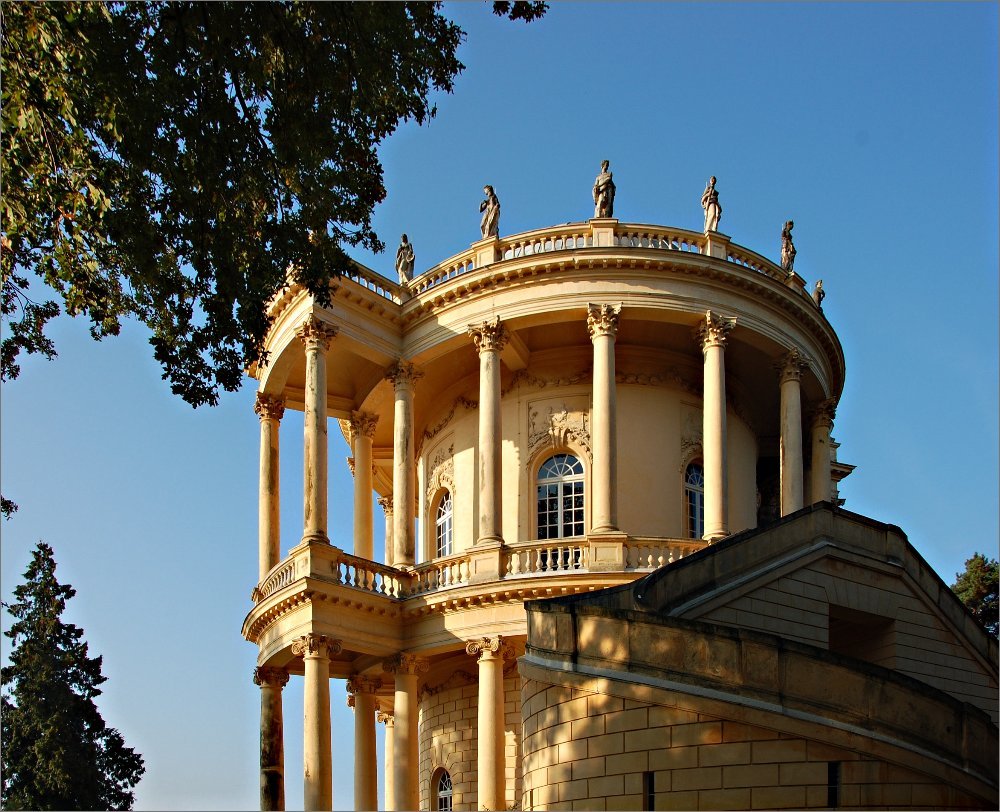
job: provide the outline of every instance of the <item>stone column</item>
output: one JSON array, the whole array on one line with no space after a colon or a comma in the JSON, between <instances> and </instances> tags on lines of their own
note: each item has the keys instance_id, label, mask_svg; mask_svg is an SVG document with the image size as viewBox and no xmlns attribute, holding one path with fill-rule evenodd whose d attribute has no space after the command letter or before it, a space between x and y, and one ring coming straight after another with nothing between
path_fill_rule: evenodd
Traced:
<instances>
[{"instance_id":1,"label":"stone column","mask_svg":"<svg viewBox=\"0 0 1000 812\"><path fill-rule=\"evenodd\" d=\"M304 401L304 528L303 541L318 541L329 543L327 532L327 421L326 365L325 354L333 337L337 334L337 329L311 316L298 328L298 335L306 348L306 367Z\"/></svg>"},{"instance_id":2,"label":"stone column","mask_svg":"<svg viewBox=\"0 0 1000 812\"><path fill-rule=\"evenodd\" d=\"M384 762L383 778L384 784L384 809L389 810L395 810L398 806L395 795L394 786L395 755L394 748L394 716L379 710L377 714L377 721L385 725Z\"/></svg>"},{"instance_id":3,"label":"stone column","mask_svg":"<svg viewBox=\"0 0 1000 812\"><path fill-rule=\"evenodd\" d=\"M354 787L355 811L377 810L377 778L375 729L376 719L376 693L382 684L381 680L355 676L348 681L347 689L351 694L347 703L354 708L355 716L354 761Z\"/></svg>"},{"instance_id":4,"label":"stone column","mask_svg":"<svg viewBox=\"0 0 1000 812\"><path fill-rule=\"evenodd\" d=\"M260 802L261 810L285 810L282 696L282 688L287 684L289 677L284 669L265 667L259 667L254 669L253 680L261 689L260 747Z\"/></svg>"},{"instance_id":5,"label":"stone column","mask_svg":"<svg viewBox=\"0 0 1000 812\"><path fill-rule=\"evenodd\" d=\"M373 464L372 443L378 418L374 415L364 412L354 411L350 423L354 460L354 555L371 560L373 556L372 468Z\"/></svg>"},{"instance_id":6,"label":"stone column","mask_svg":"<svg viewBox=\"0 0 1000 812\"><path fill-rule=\"evenodd\" d=\"M279 477L279 424L284 412L284 400L257 392L254 410L260 418L261 433L260 442L259 496L259 582L263 581L268 572L280 561L280 500Z\"/></svg>"},{"instance_id":7,"label":"stone column","mask_svg":"<svg viewBox=\"0 0 1000 812\"><path fill-rule=\"evenodd\" d=\"M703 434L702 441L705 484L704 504L705 518L705 539L711 541L728 535L728 476L726 456L726 402L724 353L729 333L736 324L736 318L722 317L707 311L705 319L696 327L695 334L702 346L704 361L703 410Z\"/></svg>"},{"instance_id":8,"label":"stone column","mask_svg":"<svg viewBox=\"0 0 1000 812\"><path fill-rule=\"evenodd\" d=\"M310 633L295 640L291 648L293 655L304 657L304 746L303 750L304 776L303 804L305 810L330 810L332 806L332 747L330 713L329 676L330 657L342 651L341 642L322 635Z\"/></svg>"},{"instance_id":9,"label":"stone column","mask_svg":"<svg viewBox=\"0 0 1000 812\"><path fill-rule=\"evenodd\" d=\"M394 517L393 524L394 566L411 565L415 562L414 531L415 473L413 423L413 390L415 383L424 374L411 363L399 362L389 369L385 377L393 382L395 397L394 420L394 460L393 483Z\"/></svg>"},{"instance_id":10,"label":"stone column","mask_svg":"<svg viewBox=\"0 0 1000 812\"><path fill-rule=\"evenodd\" d=\"M802 423L800 382L803 369L808 368L808 363L797 350L793 349L777 363L780 377L780 430L779 453L780 477L780 515L784 516L803 508L803 478Z\"/></svg>"},{"instance_id":11,"label":"stone column","mask_svg":"<svg viewBox=\"0 0 1000 812\"><path fill-rule=\"evenodd\" d=\"M384 564L391 566L394 564L393 527L393 501L391 497L379 497L378 502L383 509L385 516L385 553Z\"/></svg>"},{"instance_id":12,"label":"stone column","mask_svg":"<svg viewBox=\"0 0 1000 812\"><path fill-rule=\"evenodd\" d=\"M467 330L474 342L480 358L479 432L478 439L479 505L479 534L478 543L502 543L501 392L500 367L500 353L509 338L508 332L497 316L478 325L470 325Z\"/></svg>"},{"instance_id":13,"label":"stone column","mask_svg":"<svg viewBox=\"0 0 1000 812\"><path fill-rule=\"evenodd\" d=\"M466 653L478 657L478 739L477 743L478 795L476 809L501 810L506 809L505 788L504 710L503 681L503 638L499 636L467 642Z\"/></svg>"},{"instance_id":14,"label":"stone column","mask_svg":"<svg viewBox=\"0 0 1000 812\"><path fill-rule=\"evenodd\" d=\"M593 363L593 425L592 430L593 452L592 487L592 534L617 531L617 469L615 341L622 305L589 304L587 326L594 350Z\"/></svg>"},{"instance_id":15,"label":"stone column","mask_svg":"<svg viewBox=\"0 0 1000 812\"><path fill-rule=\"evenodd\" d=\"M418 749L418 701L417 694L418 672L427 671L428 663L415 656L401 653L383 664L385 670L395 674L395 686L393 714L395 719L394 734L394 773L393 780L395 800L394 810L417 810L419 806L418 775L419 754Z\"/></svg>"},{"instance_id":16,"label":"stone column","mask_svg":"<svg viewBox=\"0 0 1000 812\"><path fill-rule=\"evenodd\" d=\"M812 450L810 503L834 500L831 490L831 432L835 414L836 401L831 398L821 402L816 408L813 416L811 438Z\"/></svg>"}]
</instances>

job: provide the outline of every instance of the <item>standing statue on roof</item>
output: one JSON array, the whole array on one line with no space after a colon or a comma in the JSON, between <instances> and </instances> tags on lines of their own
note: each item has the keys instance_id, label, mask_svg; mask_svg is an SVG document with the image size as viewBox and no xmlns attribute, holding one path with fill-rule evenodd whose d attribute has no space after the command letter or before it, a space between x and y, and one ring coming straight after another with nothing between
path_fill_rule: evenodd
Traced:
<instances>
[{"instance_id":1,"label":"standing statue on roof","mask_svg":"<svg viewBox=\"0 0 1000 812\"><path fill-rule=\"evenodd\" d=\"M396 256L396 268L399 278L400 284L406 284L412 279L415 261L415 256L413 246L408 240L407 234L402 234L401 241Z\"/></svg>"},{"instance_id":2,"label":"standing statue on roof","mask_svg":"<svg viewBox=\"0 0 1000 812\"><path fill-rule=\"evenodd\" d=\"M482 212L481 227L482 238L485 239L493 237L498 237L500 209L500 203L491 185L485 185L484 190L486 198L480 205L480 212Z\"/></svg>"},{"instance_id":3,"label":"standing statue on roof","mask_svg":"<svg viewBox=\"0 0 1000 812\"><path fill-rule=\"evenodd\" d=\"M712 175L703 193L701 200L701 204L705 212L704 229L705 233L717 231L719 223L721 219L722 209L716 189L716 177Z\"/></svg>"},{"instance_id":4,"label":"standing statue on roof","mask_svg":"<svg viewBox=\"0 0 1000 812\"><path fill-rule=\"evenodd\" d=\"M821 279L816 281L812 295L814 302L819 309L822 310L822 302L826 295L825 291L823 288L823 280Z\"/></svg>"},{"instance_id":5,"label":"standing statue on roof","mask_svg":"<svg viewBox=\"0 0 1000 812\"><path fill-rule=\"evenodd\" d=\"M601 171L595 181L593 189L593 197L595 205L595 218L613 218L613 207L616 189L609 167L609 160L603 160L601 166Z\"/></svg>"},{"instance_id":6,"label":"standing statue on roof","mask_svg":"<svg viewBox=\"0 0 1000 812\"><path fill-rule=\"evenodd\" d=\"M781 268L788 272L792 272L796 253L791 232L794 225L793 221L789 220L784 225L781 235Z\"/></svg>"}]
</instances>

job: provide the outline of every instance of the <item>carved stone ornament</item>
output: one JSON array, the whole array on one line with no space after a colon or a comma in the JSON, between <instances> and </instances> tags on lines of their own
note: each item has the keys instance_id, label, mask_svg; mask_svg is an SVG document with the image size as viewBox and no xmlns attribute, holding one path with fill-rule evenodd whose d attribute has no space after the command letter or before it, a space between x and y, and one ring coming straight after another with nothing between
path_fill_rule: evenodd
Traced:
<instances>
[{"instance_id":1,"label":"carved stone ornament","mask_svg":"<svg viewBox=\"0 0 1000 812\"><path fill-rule=\"evenodd\" d=\"M281 689L289 682L289 674L283 669L271 667L255 667L253 674L253 682L259 686L269 685Z\"/></svg>"},{"instance_id":2,"label":"carved stone ornament","mask_svg":"<svg viewBox=\"0 0 1000 812\"><path fill-rule=\"evenodd\" d=\"M809 362L798 350L793 348L774 365L779 370L780 382L783 383L787 381L800 381L803 371L809 368Z\"/></svg>"},{"instance_id":3,"label":"carved stone ornament","mask_svg":"<svg viewBox=\"0 0 1000 812\"><path fill-rule=\"evenodd\" d=\"M698 324L694 331L694 336L701 344L703 351L711 347L725 347L728 339L728 335L736 325L737 318L720 316L708 309L704 320Z\"/></svg>"},{"instance_id":4,"label":"carved stone ornament","mask_svg":"<svg viewBox=\"0 0 1000 812\"><path fill-rule=\"evenodd\" d=\"M388 726L394 726L394 715L380 710L376 712L376 722L384 724Z\"/></svg>"},{"instance_id":5,"label":"carved stone ornament","mask_svg":"<svg viewBox=\"0 0 1000 812\"><path fill-rule=\"evenodd\" d=\"M370 439L374 437L378 421L378 416L373 414L361 411L353 411L351 419L348 424L350 435L352 441L358 437L366 437Z\"/></svg>"},{"instance_id":6,"label":"carved stone ornament","mask_svg":"<svg viewBox=\"0 0 1000 812\"><path fill-rule=\"evenodd\" d=\"M439 489L444 488L448 489L454 497L455 490L454 473L454 444L449 445L446 449L443 445L436 450L429 467L431 472L428 478L428 485L426 491L426 499L429 507L432 500Z\"/></svg>"},{"instance_id":7,"label":"carved stone ornament","mask_svg":"<svg viewBox=\"0 0 1000 812\"><path fill-rule=\"evenodd\" d=\"M589 303L588 308L587 327L591 340L599 336L610 336L614 337L617 332L622 306L622 302L616 305L610 304L597 304Z\"/></svg>"},{"instance_id":8,"label":"carved stone ornament","mask_svg":"<svg viewBox=\"0 0 1000 812\"><path fill-rule=\"evenodd\" d=\"M385 378L393 383L394 387L405 386L412 386L425 374L413 364L408 362L400 361L390 366L386 372Z\"/></svg>"},{"instance_id":9,"label":"carved stone ornament","mask_svg":"<svg viewBox=\"0 0 1000 812\"><path fill-rule=\"evenodd\" d=\"M307 350L318 349L323 352L327 351L332 340L338 333L337 328L318 319L314 316L309 316L299 327L296 332L298 336L305 346Z\"/></svg>"},{"instance_id":10,"label":"carved stone ornament","mask_svg":"<svg viewBox=\"0 0 1000 812\"><path fill-rule=\"evenodd\" d=\"M591 436L589 432L587 413L579 411L571 411L564 402L559 410L549 407L547 419L541 418L536 408L529 408L529 457L533 456L538 447L548 441L553 448L566 447L573 441L582 447L592 460Z\"/></svg>"},{"instance_id":11,"label":"carved stone ornament","mask_svg":"<svg viewBox=\"0 0 1000 812\"><path fill-rule=\"evenodd\" d=\"M832 428L835 417L837 402L833 397L820 402L815 406L813 414L813 424L825 426L828 430Z\"/></svg>"},{"instance_id":12,"label":"carved stone ornament","mask_svg":"<svg viewBox=\"0 0 1000 812\"><path fill-rule=\"evenodd\" d=\"M292 654L296 656L316 656L328 658L340 653L342 649L342 644L340 640L332 639L324 635L311 633L295 639L291 646Z\"/></svg>"},{"instance_id":13,"label":"carved stone ornament","mask_svg":"<svg viewBox=\"0 0 1000 812\"><path fill-rule=\"evenodd\" d=\"M410 674L410 675L427 672L429 668L429 664L426 659L414 655L403 653L399 653L393 657L383 661L383 669L389 673L398 674Z\"/></svg>"},{"instance_id":14,"label":"carved stone ornament","mask_svg":"<svg viewBox=\"0 0 1000 812\"><path fill-rule=\"evenodd\" d=\"M387 516L391 516L393 512L393 501L391 496L384 496L377 499L378 504L380 505Z\"/></svg>"},{"instance_id":15,"label":"carved stone ornament","mask_svg":"<svg viewBox=\"0 0 1000 812\"><path fill-rule=\"evenodd\" d=\"M475 640L468 641L466 647L466 653L471 656L498 655L504 659L508 659L513 655L509 645L505 642L503 637L499 635L495 637L485 637Z\"/></svg>"},{"instance_id":16,"label":"carved stone ornament","mask_svg":"<svg viewBox=\"0 0 1000 812\"><path fill-rule=\"evenodd\" d=\"M679 471L683 474L691 460L701 456L703 452L703 426L701 416L692 409L688 409L685 413L684 424L681 435L681 463Z\"/></svg>"},{"instance_id":17,"label":"carved stone ornament","mask_svg":"<svg viewBox=\"0 0 1000 812\"><path fill-rule=\"evenodd\" d=\"M477 352L500 352L509 340L509 333L498 316L476 325L469 325L467 329L474 342Z\"/></svg>"},{"instance_id":18,"label":"carved stone ornament","mask_svg":"<svg viewBox=\"0 0 1000 812\"><path fill-rule=\"evenodd\" d=\"M354 675L347 680L346 689L352 695L357 693L370 694L375 694L383 685L382 680L358 675Z\"/></svg>"},{"instance_id":19,"label":"carved stone ornament","mask_svg":"<svg viewBox=\"0 0 1000 812\"><path fill-rule=\"evenodd\" d=\"M283 416L285 408L285 403L283 399L257 392L255 400L254 410L261 420L268 419L281 420Z\"/></svg>"},{"instance_id":20,"label":"carved stone ornament","mask_svg":"<svg viewBox=\"0 0 1000 812\"><path fill-rule=\"evenodd\" d=\"M476 684L478 680L477 676L467 671L460 669L452 672L442 683L435 686L422 685L417 698L422 701L425 696L432 696L446 690Z\"/></svg>"}]
</instances>

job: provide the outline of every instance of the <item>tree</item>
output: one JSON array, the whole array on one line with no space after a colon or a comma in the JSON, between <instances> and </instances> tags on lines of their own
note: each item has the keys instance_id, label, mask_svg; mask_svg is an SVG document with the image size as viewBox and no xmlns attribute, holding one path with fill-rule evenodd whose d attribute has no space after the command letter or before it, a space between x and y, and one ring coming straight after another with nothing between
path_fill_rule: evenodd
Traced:
<instances>
[{"instance_id":1,"label":"tree","mask_svg":"<svg viewBox=\"0 0 1000 812\"><path fill-rule=\"evenodd\" d=\"M977 553L965 562L965 571L956 574L956 580L951 588L983 628L994 637L1000 632L1000 596L997 591L1000 587L1000 563L994 559L988 559L983 553Z\"/></svg>"},{"instance_id":2,"label":"tree","mask_svg":"<svg viewBox=\"0 0 1000 812\"><path fill-rule=\"evenodd\" d=\"M126 746L119 731L107 727L93 701L106 679L101 673L102 657L89 657L82 629L60 620L67 600L76 594L72 586L59 584L55 577L56 564L51 547L39 542L25 573L25 582L14 590L15 602L5 607L16 620L5 634L12 642L10 666L2 668L2 723L2 805L4 809L129 809L135 799L132 790L144 772L142 757Z\"/></svg>"},{"instance_id":3,"label":"tree","mask_svg":"<svg viewBox=\"0 0 1000 812\"><path fill-rule=\"evenodd\" d=\"M428 97L433 90L450 92L462 65L455 55L464 32L439 13L441 3L316 3L287 1L254 4L238 2L14 2L2 4L2 217L0 310L11 326L0 347L0 377L16 378L19 353L56 354L44 326L60 312L88 317L94 338L118 334L122 318L136 317L150 327L153 352L174 392L193 405L216 403L220 390L236 390L250 362L266 363L262 342L269 325L266 303L291 282L303 284L322 304L329 301L329 281L352 266L346 247L385 248L372 227L373 207L387 195L376 147L405 120L425 121L436 112ZM497 16L530 21L545 13L544 2L495 2ZM57 299L39 302L37 291L47 286Z\"/></svg>"}]
</instances>

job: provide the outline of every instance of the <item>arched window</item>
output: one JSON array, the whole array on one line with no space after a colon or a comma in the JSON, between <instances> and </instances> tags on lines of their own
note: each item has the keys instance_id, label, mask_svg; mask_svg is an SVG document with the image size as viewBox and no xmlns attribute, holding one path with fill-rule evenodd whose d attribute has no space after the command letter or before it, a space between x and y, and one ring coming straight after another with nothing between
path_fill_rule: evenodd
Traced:
<instances>
[{"instance_id":1,"label":"arched window","mask_svg":"<svg viewBox=\"0 0 1000 812\"><path fill-rule=\"evenodd\" d=\"M687 528L689 537L699 539L704 536L704 471L702 465L698 463L692 463L687 466L685 474L685 499L687 511Z\"/></svg>"},{"instance_id":2,"label":"arched window","mask_svg":"<svg viewBox=\"0 0 1000 812\"><path fill-rule=\"evenodd\" d=\"M452 496L449 491L445 491L438 504L435 523L436 557L450 556L453 551L453 505Z\"/></svg>"},{"instance_id":3,"label":"arched window","mask_svg":"<svg viewBox=\"0 0 1000 812\"><path fill-rule=\"evenodd\" d=\"M537 512L538 538L542 540L584 536L584 468L579 459L569 454L556 454L545 461L539 470L537 480Z\"/></svg>"},{"instance_id":4,"label":"arched window","mask_svg":"<svg viewBox=\"0 0 1000 812\"><path fill-rule=\"evenodd\" d=\"M453 809L452 801L453 791L451 776L446 770L442 770L439 775L436 786L436 809L449 811Z\"/></svg>"}]
</instances>

